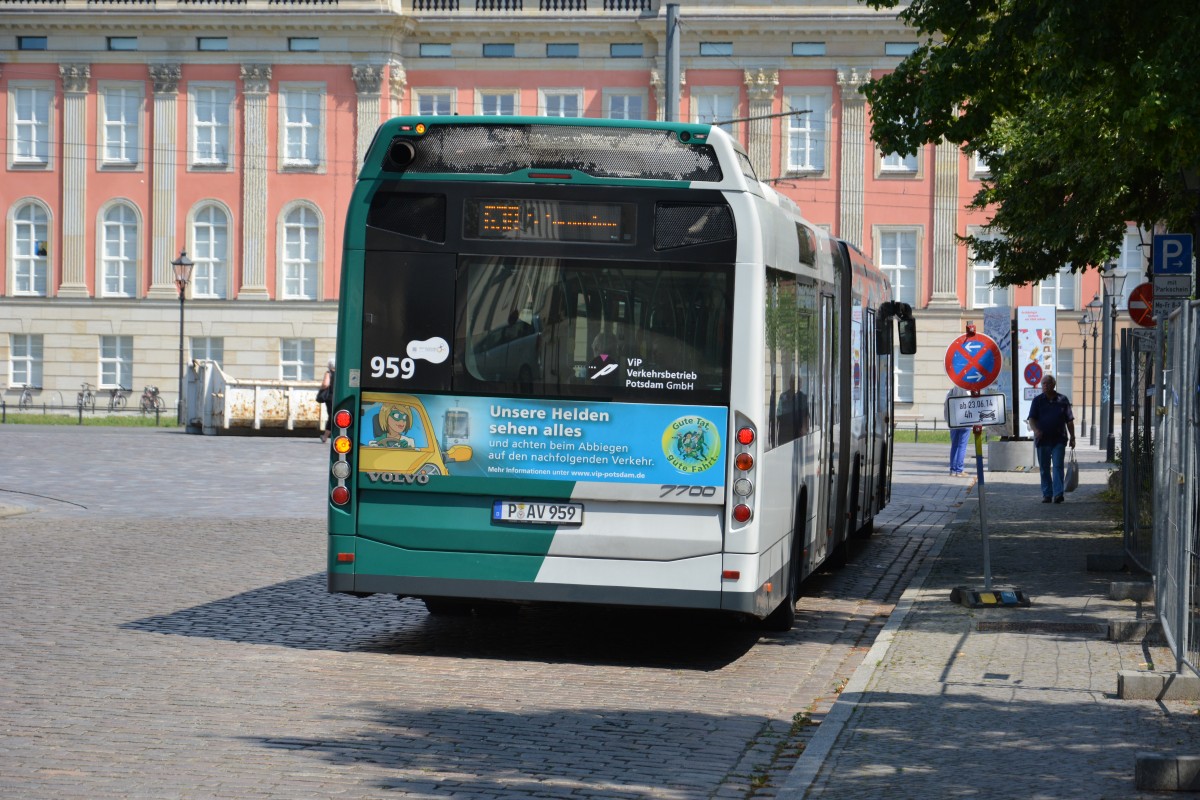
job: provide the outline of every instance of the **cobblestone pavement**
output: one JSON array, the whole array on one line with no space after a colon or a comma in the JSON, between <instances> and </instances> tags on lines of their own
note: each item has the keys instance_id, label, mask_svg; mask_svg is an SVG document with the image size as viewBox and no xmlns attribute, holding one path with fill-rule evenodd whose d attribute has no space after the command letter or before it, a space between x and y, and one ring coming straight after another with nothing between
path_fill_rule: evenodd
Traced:
<instances>
[{"instance_id":1,"label":"cobblestone pavement","mask_svg":"<svg viewBox=\"0 0 1200 800\"><path fill-rule=\"evenodd\" d=\"M1134 778L1137 753L1200 754L1200 724L1195 703L1118 700L1116 694L1119 670L1172 671L1176 665L1166 649L1146 642L1113 643L1106 638L1107 621L1153 618L1153 610L1133 602L1108 600L1111 582L1150 579L1126 573L1087 572L1087 554L1120 555L1122 537L1103 496L1109 471L1100 453L1080 448L1080 487L1062 504L1042 505L1037 472L987 473L984 500L995 587L1015 587L1030 596L1031 607L970 609L948 601L954 586L983 588L983 553L975 491L954 522L945 529L931 559L906 592L890 621L778 794L779 800L858 800L872 796L900 800L978 796L1061 799L1162 797L1162 793L1138 793Z\"/></svg>"},{"instance_id":2,"label":"cobblestone pavement","mask_svg":"<svg viewBox=\"0 0 1200 800\"><path fill-rule=\"evenodd\" d=\"M847 567L810 580L793 633L775 638L701 615L536 607L509 618L430 618L418 601L330 596L324 587L324 451L315 438L205 437L164 430L3 426L0 430L0 507L22 512L0 516L0 560L5 566L0 619L0 797L23 798L567 798L646 798L769 797L780 786L854 672L965 495L969 482L944 476L945 448L899 447L893 501Z\"/></svg>"}]
</instances>

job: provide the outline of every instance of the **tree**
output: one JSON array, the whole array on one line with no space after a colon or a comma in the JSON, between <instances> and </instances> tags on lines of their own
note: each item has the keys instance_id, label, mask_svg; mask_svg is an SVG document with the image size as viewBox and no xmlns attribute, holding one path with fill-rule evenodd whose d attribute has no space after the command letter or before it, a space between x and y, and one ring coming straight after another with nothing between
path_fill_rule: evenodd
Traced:
<instances>
[{"instance_id":1,"label":"tree","mask_svg":"<svg viewBox=\"0 0 1200 800\"><path fill-rule=\"evenodd\" d=\"M995 260L998 286L1023 284L1047 278L1068 262L1076 272L1116 259L1128 221L1147 227L1163 222L1169 230L1189 230L1200 214L1200 194L1187 192L1182 175L1200 171L1200 61L1194 54L1200 42L1200 18L1193 0L913 0L898 16L927 39L891 73L868 82L863 90L872 106L873 138L885 152L914 153L919 146L944 138L984 157L991 172L969 207L990 210L995 239L962 238L981 257ZM904 0L864 0L875 8L897 8Z\"/></svg>"}]
</instances>

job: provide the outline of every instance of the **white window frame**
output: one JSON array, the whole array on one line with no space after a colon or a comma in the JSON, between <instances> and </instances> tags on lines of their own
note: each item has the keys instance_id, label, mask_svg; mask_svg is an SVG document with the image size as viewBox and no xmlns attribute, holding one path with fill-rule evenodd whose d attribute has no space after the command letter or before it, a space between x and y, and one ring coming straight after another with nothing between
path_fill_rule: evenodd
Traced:
<instances>
[{"instance_id":1,"label":"white window frame","mask_svg":"<svg viewBox=\"0 0 1200 800\"><path fill-rule=\"evenodd\" d=\"M584 116L583 99L583 89L566 89L556 88L554 89L539 89L539 116L567 117L575 118ZM573 99L575 106L575 113L564 113L567 109L563 106L568 106Z\"/></svg>"},{"instance_id":2,"label":"white window frame","mask_svg":"<svg viewBox=\"0 0 1200 800\"><path fill-rule=\"evenodd\" d=\"M1058 309L1071 310L1078 307L1079 286L1078 275L1071 272L1071 265L1067 264L1060 268L1051 279L1037 282L1036 293L1037 305L1051 305ZM1047 293L1050 293L1051 302L1047 302Z\"/></svg>"},{"instance_id":3,"label":"white window frame","mask_svg":"<svg viewBox=\"0 0 1200 800\"><path fill-rule=\"evenodd\" d=\"M189 350L192 360L211 360L224 367L224 337L200 336L190 337Z\"/></svg>"},{"instance_id":4,"label":"white window frame","mask_svg":"<svg viewBox=\"0 0 1200 800\"><path fill-rule=\"evenodd\" d=\"M8 97L8 133L10 145L8 149L8 166L13 169L28 170L53 170L53 157L52 136L55 124L55 87L53 82L13 80L9 82ZM26 114L22 108L23 98L27 98L30 106Z\"/></svg>"},{"instance_id":5,"label":"white window frame","mask_svg":"<svg viewBox=\"0 0 1200 800\"><path fill-rule=\"evenodd\" d=\"M986 160L977 152L971 152L968 154L969 160L969 177L974 180L977 180L991 176L991 170Z\"/></svg>"},{"instance_id":6,"label":"white window frame","mask_svg":"<svg viewBox=\"0 0 1200 800\"><path fill-rule=\"evenodd\" d=\"M145 109L145 85L140 82L102 82L98 87L97 139L99 143L97 156L101 169L126 168L141 168L146 160L141 156L144 151L143 120ZM111 153L115 146L120 152L115 155Z\"/></svg>"},{"instance_id":7,"label":"white window frame","mask_svg":"<svg viewBox=\"0 0 1200 800\"><path fill-rule=\"evenodd\" d=\"M877 171L879 176L916 176L920 175L921 157L921 150L914 154L902 157L896 153L884 153L880 151Z\"/></svg>"},{"instance_id":8,"label":"white window frame","mask_svg":"<svg viewBox=\"0 0 1200 800\"><path fill-rule=\"evenodd\" d=\"M313 380L315 373L315 341L310 338L300 338L291 337L280 339L280 380Z\"/></svg>"},{"instance_id":9,"label":"white window frame","mask_svg":"<svg viewBox=\"0 0 1200 800\"><path fill-rule=\"evenodd\" d=\"M832 104L832 91L825 87L805 87L786 91L784 97L784 111L811 109L812 113L784 117L782 143L781 163L785 165L784 173L792 175L823 176L828 175L829 153L829 133L831 126ZM793 140L800 143L802 152L811 154L806 163L794 159Z\"/></svg>"},{"instance_id":10,"label":"white window frame","mask_svg":"<svg viewBox=\"0 0 1200 800\"><path fill-rule=\"evenodd\" d=\"M28 334L12 333L10 336L8 385L14 389L26 385L43 387L44 343L42 334Z\"/></svg>"},{"instance_id":11,"label":"white window frame","mask_svg":"<svg viewBox=\"0 0 1200 800\"><path fill-rule=\"evenodd\" d=\"M51 216L49 207L38 199L26 198L15 203L9 213L8 259L10 279L10 291L12 295L45 297L49 295L49 255L37 255L38 241L45 242L48 253ZM31 219L22 218L27 211Z\"/></svg>"},{"instance_id":12,"label":"white window frame","mask_svg":"<svg viewBox=\"0 0 1200 800\"><path fill-rule=\"evenodd\" d=\"M133 341L133 337L128 335L100 335L98 353L99 357L97 389L102 390L109 390L117 388L132 390Z\"/></svg>"},{"instance_id":13,"label":"white window frame","mask_svg":"<svg viewBox=\"0 0 1200 800\"><path fill-rule=\"evenodd\" d=\"M691 119L694 123L707 124L723 118L733 119L739 117L740 91L737 87L697 87L691 90L689 98ZM738 122L719 126L737 140L741 142ZM727 117L723 111L726 107L730 110Z\"/></svg>"},{"instance_id":14,"label":"white window frame","mask_svg":"<svg viewBox=\"0 0 1200 800\"><path fill-rule=\"evenodd\" d=\"M290 204L282 210L279 222L279 260L277 296L282 300L301 301L320 300L323 257L323 219L318 208L310 203L302 201ZM305 217L311 215L313 224L298 224L292 216L302 212ZM301 258L293 256L294 245L299 245ZM311 253L311 258L303 256Z\"/></svg>"},{"instance_id":15,"label":"white window frame","mask_svg":"<svg viewBox=\"0 0 1200 800\"><path fill-rule=\"evenodd\" d=\"M897 301L907 303L916 309L919 305L922 270L921 260L923 232L921 226L878 226L875 231L875 240L876 264L887 276L891 282L893 295ZM913 265L906 265L900 256L902 249L899 245L903 244L900 238L912 235Z\"/></svg>"},{"instance_id":16,"label":"white window frame","mask_svg":"<svg viewBox=\"0 0 1200 800\"><path fill-rule=\"evenodd\" d=\"M419 90L414 90L412 100L412 113L423 116L440 115L453 115L457 106L456 101L456 90L452 88L427 88ZM423 104L428 101L433 107L426 111Z\"/></svg>"},{"instance_id":17,"label":"white window frame","mask_svg":"<svg viewBox=\"0 0 1200 800\"><path fill-rule=\"evenodd\" d=\"M1117 266L1117 271L1126 275L1118 303L1119 308L1127 308L1130 295L1136 287L1147 280L1146 274L1150 267L1150 260L1153 237L1153 231L1142 229L1140 233L1137 225L1128 225L1122 243L1122 252Z\"/></svg>"},{"instance_id":18,"label":"white window frame","mask_svg":"<svg viewBox=\"0 0 1200 800\"><path fill-rule=\"evenodd\" d=\"M232 144L235 140L236 115L234 106L237 95L236 86L231 82L189 83L188 92L188 108L189 170L222 170L229 171L233 169ZM224 120L220 119L220 113L210 115L204 120L200 120L201 102L205 103L206 111L211 103L211 108L224 114ZM211 132L212 144L207 136L201 137L201 129Z\"/></svg>"},{"instance_id":19,"label":"white window frame","mask_svg":"<svg viewBox=\"0 0 1200 800\"><path fill-rule=\"evenodd\" d=\"M476 114L487 116L510 116L520 114L521 107L520 100L520 90L515 88L506 89L476 89ZM512 111L508 113L503 112L503 102L506 98L510 100L512 105ZM486 107L495 101L501 110L490 110Z\"/></svg>"},{"instance_id":20,"label":"white window frame","mask_svg":"<svg viewBox=\"0 0 1200 800\"><path fill-rule=\"evenodd\" d=\"M976 257L975 253L968 250L969 293L967 308L976 309L1011 305L1011 287L998 287L990 285L990 280L995 277L996 269L994 260L985 261ZM990 233L978 228L968 228L967 234L983 240L995 240L1003 238L997 234Z\"/></svg>"},{"instance_id":21,"label":"white window frame","mask_svg":"<svg viewBox=\"0 0 1200 800\"><path fill-rule=\"evenodd\" d=\"M142 221L138 208L131 201L121 199L107 203L100 209L97 222L97 295L102 297L123 298L137 298L141 259L141 239ZM126 219L110 221L109 215L119 210L129 212ZM110 240L110 226L118 226L121 234L116 240ZM119 254L110 256L109 242L119 245ZM116 287L110 291L109 284L110 275L116 280Z\"/></svg>"},{"instance_id":22,"label":"white window frame","mask_svg":"<svg viewBox=\"0 0 1200 800\"><path fill-rule=\"evenodd\" d=\"M617 89L606 89L602 91L604 119L623 119L646 120L648 111L648 94L644 91ZM629 106L631 100L636 100L640 107L639 116L629 116ZM613 103L618 103L623 107L620 109L621 115L613 115Z\"/></svg>"},{"instance_id":23,"label":"white window frame","mask_svg":"<svg viewBox=\"0 0 1200 800\"><path fill-rule=\"evenodd\" d=\"M279 171L299 171L324 172L325 159L326 101L326 88L323 83L280 83L278 95L279 112L278 139ZM301 138L298 150L291 137L293 133Z\"/></svg>"},{"instance_id":24,"label":"white window frame","mask_svg":"<svg viewBox=\"0 0 1200 800\"><path fill-rule=\"evenodd\" d=\"M227 299L230 291L230 263L233 246L234 227L230 210L221 202L210 200L198 204L194 207L188 221L189 239L188 251L194 264L190 285L191 297L209 299ZM224 244L215 242L215 237L208 235L216 232L221 226L215 224L211 217L214 212L224 216Z\"/></svg>"}]
</instances>

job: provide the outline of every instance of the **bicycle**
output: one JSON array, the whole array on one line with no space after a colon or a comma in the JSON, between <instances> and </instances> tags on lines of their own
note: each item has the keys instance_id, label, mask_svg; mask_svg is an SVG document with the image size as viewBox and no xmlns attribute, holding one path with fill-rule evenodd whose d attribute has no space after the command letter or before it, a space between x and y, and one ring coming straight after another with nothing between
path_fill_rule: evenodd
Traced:
<instances>
[{"instance_id":1,"label":"bicycle","mask_svg":"<svg viewBox=\"0 0 1200 800\"><path fill-rule=\"evenodd\" d=\"M19 408L24 411L32 409L34 401L33 394L34 389L40 390L42 387L36 387L29 384L24 384L23 389L19 401Z\"/></svg>"},{"instance_id":2,"label":"bicycle","mask_svg":"<svg viewBox=\"0 0 1200 800\"><path fill-rule=\"evenodd\" d=\"M96 400L93 385L89 383L82 383L81 390L77 395L77 406L81 409L87 409L94 412Z\"/></svg>"},{"instance_id":3,"label":"bicycle","mask_svg":"<svg viewBox=\"0 0 1200 800\"><path fill-rule=\"evenodd\" d=\"M159 395L159 390L157 386L145 386L140 401L140 409L142 414L165 411L165 400Z\"/></svg>"},{"instance_id":4,"label":"bicycle","mask_svg":"<svg viewBox=\"0 0 1200 800\"><path fill-rule=\"evenodd\" d=\"M126 405L127 399L123 392L128 391L119 385L110 390L110 395L108 405L108 411L119 411L124 409Z\"/></svg>"}]
</instances>

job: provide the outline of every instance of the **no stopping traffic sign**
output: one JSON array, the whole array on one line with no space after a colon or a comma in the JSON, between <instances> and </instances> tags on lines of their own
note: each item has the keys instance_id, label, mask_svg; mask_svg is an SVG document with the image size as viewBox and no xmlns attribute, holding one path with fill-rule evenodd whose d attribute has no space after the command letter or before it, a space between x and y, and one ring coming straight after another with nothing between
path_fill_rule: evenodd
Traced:
<instances>
[{"instance_id":1,"label":"no stopping traffic sign","mask_svg":"<svg viewBox=\"0 0 1200 800\"><path fill-rule=\"evenodd\" d=\"M999 347L994 340L983 334L976 333L959 336L948 347L945 358L945 366L947 374L953 383L963 389L970 391L978 391L990 385L998 376L1002 367L1002 355Z\"/></svg>"}]
</instances>

